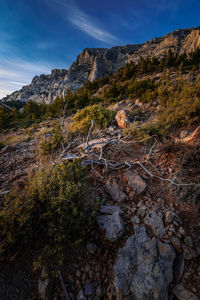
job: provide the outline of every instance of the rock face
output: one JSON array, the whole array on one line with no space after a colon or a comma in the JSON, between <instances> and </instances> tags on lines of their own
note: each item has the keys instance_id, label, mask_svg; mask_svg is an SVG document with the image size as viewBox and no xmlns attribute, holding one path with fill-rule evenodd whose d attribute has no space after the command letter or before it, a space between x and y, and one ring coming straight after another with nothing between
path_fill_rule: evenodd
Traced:
<instances>
[{"instance_id":1,"label":"rock face","mask_svg":"<svg viewBox=\"0 0 200 300\"><path fill-rule=\"evenodd\" d=\"M67 90L66 87L66 80L68 73L68 71L63 69L55 69L51 71L51 74L47 75L43 74L39 76L35 76L32 80L31 84L25 86L21 89L20 90L15 92L10 95L3 98L2 101L7 101L5 102L14 101L20 101L25 102L31 99L39 103L43 102L48 103L52 102L56 97L57 96L64 96Z\"/></svg>"},{"instance_id":2,"label":"rock face","mask_svg":"<svg viewBox=\"0 0 200 300\"><path fill-rule=\"evenodd\" d=\"M92 81L101 77L106 76L111 73L115 73L119 68L124 66L126 63L133 62L137 63L140 57L149 57L153 56L162 57L169 49L178 54L187 53L187 54L197 49L200 44L200 27L196 28L193 28L181 30L177 30L162 37L156 38L142 44L137 44L113 47L109 49L105 48L87 48L83 50L71 66L68 71L63 69L59 70L58 69L52 70L51 75L45 75L35 76L32 81L31 84L24 87L22 89L7 96L2 99L4 102L14 100L23 101L27 101L31 99L37 102L44 102L49 103L53 101L57 95L64 96L68 88L72 90L76 90L80 87L88 80Z\"/></svg>"},{"instance_id":3,"label":"rock face","mask_svg":"<svg viewBox=\"0 0 200 300\"><path fill-rule=\"evenodd\" d=\"M146 300L168 300L168 287L173 278L173 272L172 268L175 257L175 253L172 246L160 242L154 237L151 239L147 234L145 227L137 226L134 227L135 233L127 241L124 247L119 251L117 259L114 265L114 283L116 288L117 298L119 300L125 299Z\"/></svg>"}]
</instances>

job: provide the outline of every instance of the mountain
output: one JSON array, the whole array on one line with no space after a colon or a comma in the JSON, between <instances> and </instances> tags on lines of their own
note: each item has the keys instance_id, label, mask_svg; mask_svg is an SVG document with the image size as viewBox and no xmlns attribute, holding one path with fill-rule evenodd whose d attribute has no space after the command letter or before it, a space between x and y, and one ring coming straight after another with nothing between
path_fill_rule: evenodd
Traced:
<instances>
[{"instance_id":1,"label":"mountain","mask_svg":"<svg viewBox=\"0 0 200 300\"><path fill-rule=\"evenodd\" d=\"M162 37L155 38L142 44L137 44L113 47L109 49L107 48L86 48L79 54L75 62L70 66L69 70L61 69L53 69L50 75L45 75L35 76L30 84L25 86L21 89L3 98L1 101L7 102L12 101L27 101L31 99L40 102L50 103L54 100L56 96L64 96L68 88L75 91L83 85L88 80L92 81L109 74L114 73L121 67L130 62L137 62L142 57L150 57L155 56L160 58L164 56L164 54L170 50L175 53L180 54L194 52L200 45L200 27L193 28L178 30L172 32Z\"/></svg>"}]
</instances>

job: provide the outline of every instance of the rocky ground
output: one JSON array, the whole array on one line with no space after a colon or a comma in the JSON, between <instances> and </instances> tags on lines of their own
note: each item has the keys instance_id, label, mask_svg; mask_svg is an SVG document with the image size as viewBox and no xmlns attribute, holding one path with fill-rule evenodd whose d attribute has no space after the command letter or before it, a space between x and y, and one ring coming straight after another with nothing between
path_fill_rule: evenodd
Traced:
<instances>
[{"instance_id":1,"label":"rocky ground","mask_svg":"<svg viewBox=\"0 0 200 300\"><path fill-rule=\"evenodd\" d=\"M199 186L178 186L172 183L199 183L199 151L197 145L182 144L183 132L175 139L165 144L160 142L140 143L125 142L122 129L118 127L111 127L106 130L98 132L95 138L99 141L115 141L100 147L93 145L86 154L93 158L93 151L108 163L112 161L116 163L129 162L121 168L94 164L88 175L94 188L95 195L102 204L97 219L96 226L89 236L86 242L75 251L68 249L66 256L66 262L62 269L58 280L50 280L41 274L33 273L31 265L40 245L34 245L31 249L23 249L23 253L15 253L6 265L1 262L0 284L0 300L12 299L78 299L110 299L174 299L185 300L200 299L200 237ZM14 142L4 147L0 152L1 186L1 195L9 192L11 188L23 188L23 181L31 168L37 168L40 162L37 146L41 137L41 128L50 126L46 123L39 126L29 138L23 139L15 136L25 135L25 131L5 133L4 140L10 135L15 137ZM77 145L54 162L56 163L63 159L69 159L70 155L80 155ZM136 160L140 161L146 170L138 164L132 165ZM48 135L48 130L43 130L44 135ZM174 182L163 180L170 179Z\"/></svg>"}]
</instances>

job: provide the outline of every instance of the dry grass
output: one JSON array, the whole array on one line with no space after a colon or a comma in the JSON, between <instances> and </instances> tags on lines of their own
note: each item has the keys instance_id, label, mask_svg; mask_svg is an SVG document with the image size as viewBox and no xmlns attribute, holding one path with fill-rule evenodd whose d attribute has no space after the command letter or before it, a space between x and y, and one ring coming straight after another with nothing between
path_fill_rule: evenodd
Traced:
<instances>
[{"instance_id":1,"label":"dry grass","mask_svg":"<svg viewBox=\"0 0 200 300\"><path fill-rule=\"evenodd\" d=\"M44 127L40 128L34 135L35 140L36 139L40 139L47 135L52 133L53 127Z\"/></svg>"},{"instance_id":2,"label":"dry grass","mask_svg":"<svg viewBox=\"0 0 200 300\"><path fill-rule=\"evenodd\" d=\"M12 145L16 143L19 144L23 142L26 142L30 140L31 138L29 134L23 133L25 134L12 134L8 135L1 139L2 142L6 145Z\"/></svg>"}]
</instances>

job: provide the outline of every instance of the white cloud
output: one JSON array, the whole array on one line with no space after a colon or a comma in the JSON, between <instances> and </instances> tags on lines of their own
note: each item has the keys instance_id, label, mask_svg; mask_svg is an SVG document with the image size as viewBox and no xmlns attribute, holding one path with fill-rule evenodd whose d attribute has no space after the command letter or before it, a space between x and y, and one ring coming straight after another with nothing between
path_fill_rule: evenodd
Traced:
<instances>
[{"instance_id":1,"label":"white cloud","mask_svg":"<svg viewBox=\"0 0 200 300\"><path fill-rule=\"evenodd\" d=\"M106 43L112 43L118 41L118 39L113 35L108 32L103 30L95 25L90 19L89 21L89 17L80 11L78 10L74 10L72 16L69 17L70 22L74 25L79 29L85 33L93 38Z\"/></svg>"},{"instance_id":2,"label":"white cloud","mask_svg":"<svg viewBox=\"0 0 200 300\"><path fill-rule=\"evenodd\" d=\"M66 3L66 1L60 0L54 0L54 4L61 8L61 13L65 19L67 15L67 20L77 28L86 34L95 39L108 44L112 44L120 41L117 37L109 32L103 28L101 24L97 21L99 20L93 18L82 11L73 3Z\"/></svg>"}]
</instances>

